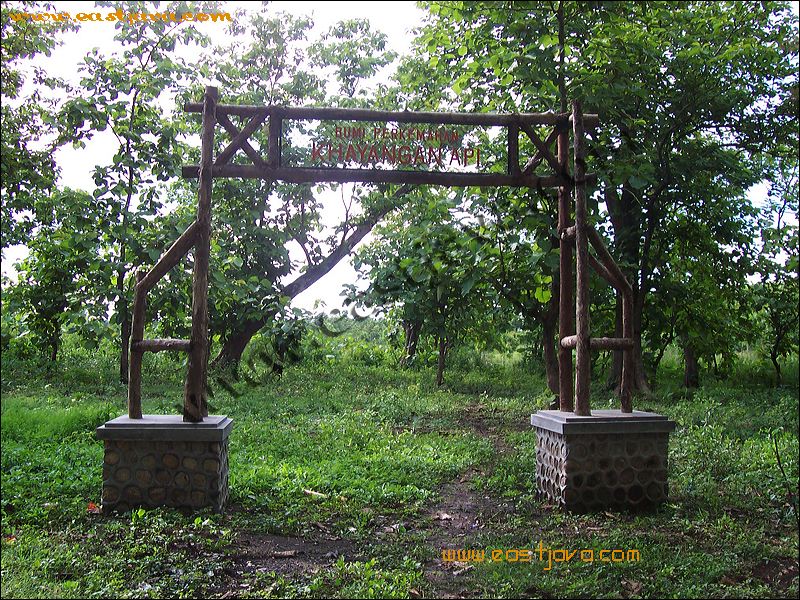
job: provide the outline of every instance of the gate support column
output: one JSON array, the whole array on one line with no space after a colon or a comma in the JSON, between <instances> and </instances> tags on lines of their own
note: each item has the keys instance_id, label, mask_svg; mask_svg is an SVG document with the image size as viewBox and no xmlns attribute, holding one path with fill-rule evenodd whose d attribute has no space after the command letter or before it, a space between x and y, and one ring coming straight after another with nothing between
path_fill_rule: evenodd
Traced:
<instances>
[{"instance_id":1,"label":"gate support column","mask_svg":"<svg viewBox=\"0 0 800 600\"><path fill-rule=\"evenodd\" d=\"M202 122L201 145L201 162L200 166L197 219L198 229L195 248L192 295L192 317L191 348L188 361L188 372L185 386L183 418L185 422L199 422L208 415L206 394L208 351L208 311L207 304L210 243L211 201L212 194L214 134L216 119L215 113L218 95L217 87L208 86L205 92Z\"/></svg>"}]
</instances>

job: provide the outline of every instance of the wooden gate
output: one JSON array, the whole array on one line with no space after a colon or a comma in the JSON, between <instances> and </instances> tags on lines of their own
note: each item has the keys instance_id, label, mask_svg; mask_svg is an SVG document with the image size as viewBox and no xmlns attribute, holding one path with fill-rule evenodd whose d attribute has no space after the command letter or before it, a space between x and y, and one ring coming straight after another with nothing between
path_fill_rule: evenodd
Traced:
<instances>
[{"instance_id":1,"label":"wooden gate","mask_svg":"<svg viewBox=\"0 0 800 600\"><path fill-rule=\"evenodd\" d=\"M199 422L207 415L208 311L207 306L212 188L213 178L228 177L256 178L294 183L346 182L439 185L452 187L485 186L525 187L535 189L558 188L560 255L559 354L560 411L589 416L590 350L624 350L621 389L621 411L632 412L630 392L633 366L632 289L598 234L587 222L586 186L596 178L586 172L584 130L599 125L598 115L583 115L579 101L574 102L572 114L536 113L519 114L398 112L359 109L231 105L219 104L216 87L206 87L203 103L188 103L184 110L202 114L201 164L183 167L184 178L199 178L197 218L148 271L137 271L133 311L129 369L128 414L131 419L142 419L141 400L142 357L144 352L181 351L189 353L183 412L184 421ZM281 155L283 120L318 120L502 127L507 129L507 168L505 173L475 173L363 168L284 166ZM146 297L149 290L194 247L192 298L192 327L190 340L144 339ZM590 337L589 312L589 266L619 291L623 299L622 324L623 338ZM247 139L266 122L268 129L267 157L263 157ZM525 133L537 151L521 166L519 145L520 133ZM231 140L214 158L215 124L220 123ZM576 248L575 314L573 319L572 247ZM574 130L573 175L569 174L569 130ZM231 164L232 157L241 150L253 164ZM536 126L551 129L543 139L533 130ZM573 403L572 349L576 351ZM575 215L571 224L571 193L574 189ZM241 117L243 125L236 125L230 117ZM534 174L540 164L548 172ZM596 250L597 258L589 253L589 244Z\"/></svg>"}]
</instances>

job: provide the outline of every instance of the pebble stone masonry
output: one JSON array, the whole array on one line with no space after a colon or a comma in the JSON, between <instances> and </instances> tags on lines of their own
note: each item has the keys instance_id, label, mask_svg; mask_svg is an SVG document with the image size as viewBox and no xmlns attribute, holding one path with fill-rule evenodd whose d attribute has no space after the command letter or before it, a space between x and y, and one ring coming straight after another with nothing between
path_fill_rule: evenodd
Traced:
<instances>
[{"instance_id":1,"label":"pebble stone masonry","mask_svg":"<svg viewBox=\"0 0 800 600\"><path fill-rule=\"evenodd\" d=\"M531 415L531 423L537 434L536 479L538 491L552 503L577 512L609 508L619 509L652 506L665 502L668 494L668 448L669 434L675 427L675 422L662 415L639 411L624 414L619 410L593 410L591 416L577 416L573 413L554 410L544 410Z\"/></svg>"},{"instance_id":2,"label":"pebble stone masonry","mask_svg":"<svg viewBox=\"0 0 800 600\"><path fill-rule=\"evenodd\" d=\"M105 448L103 472L102 509L104 513L124 511L137 506L152 507L165 506L177 508L199 509L209 507L218 512L222 511L228 498L228 438L234 422L226 416L209 416L199 423L185 423L180 415L143 415L143 419L131 419L125 415L107 422L96 430L98 438L103 439Z\"/></svg>"}]
</instances>

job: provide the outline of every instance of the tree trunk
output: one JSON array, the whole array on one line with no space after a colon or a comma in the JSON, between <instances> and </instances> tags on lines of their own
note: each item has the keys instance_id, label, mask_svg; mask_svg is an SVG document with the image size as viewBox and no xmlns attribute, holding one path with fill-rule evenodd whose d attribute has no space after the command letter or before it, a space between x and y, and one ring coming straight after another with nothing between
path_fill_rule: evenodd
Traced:
<instances>
[{"instance_id":1,"label":"tree trunk","mask_svg":"<svg viewBox=\"0 0 800 600\"><path fill-rule=\"evenodd\" d=\"M50 362L56 362L57 358L57 355L59 347L59 342L60 332L50 337ZM57 327L61 327L57 323Z\"/></svg>"},{"instance_id":2,"label":"tree trunk","mask_svg":"<svg viewBox=\"0 0 800 600\"><path fill-rule=\"evenodd\" d=\"M242 355L246 347L252 338L274 314L263 321L249 321L232 333L225 339L219 352L212 363L212 367L217 368L225 368L231 366L238 366Z\"/></svg>"},{"instance_id":3,"label":"tree trunk","mask_svg":"<svg viewBox=\"0 0 800 600\"><path fill-rule=\"evenodd\" d=\"M438 356L436 383L437 388L443 386L443 375L445 367L445 361L448 348L447 340L446 336L443 335L439 337L438 346L439 349Z\"/></svg>"},{"instance_id":4,"label":"tree trunk","mask_svg":"<svg viewBox=\"0 0 800 600\"><path fill-rule=\"evenodd\" d=\"M121 340L121 349L119 367L119 372L120 382L124 384L128 384L129 358L129 343L131 328L127 297L125 295L124 285L125 271L121 269L118 273L117 284L117 296L118 308L121 320L121 326L120 330Z\"/></svg>"},{"instance_id":5,"label":"tree trunk","mask_svg":"<svg viewBox=\"0 0 800 600\"><path fill-rule=\"evenodd\" d=\"M641 341L645 291L640 289L638 267L624 265L639 265L641 257L640 244L642 233L640 220L642 210L640 200L628 184L624 184L620 195L613 187L606 188L605 199L611 217L614 233L615 254L621 262L620 266L633 289L633 327L634 337L633 366L633 392L650 393L650 388L647 380L642 353ZM611 369L616 368L615 359ZM617 390L619 378L617 377Z\"/></svg>"},{"instance_id":6,"label":"tree trunk","mask_svg":"<svg viewBox=\"0 0 800 600\"><path fill-rule=\"evenodd\" d=\"M776 386L781 386L781 370L780 365L778 361L778 354L774 350L770 352L770 357L776 372Z\"/></svg>"},{"instance_id":7,"label":"tree trunk","mask_svg":"<svg viewBox=\"0 0 800 600\"><path fill-rule=\"evenodd\" d=\"M558 355L556 349L555 342L558 325L558 321L557 302L556 305L556 311L548 310L542 315L541 323L542 327L543 358L545 366L547 385L551 392L557 396L559 395L559 374Z\"/></svg>"},{"instance_id":8,"label":"tree trunk","mask_svg":"<svg viewBox=\"0 0 800 600\"><path fill-rule=\"evenodd\" d=\"M688 335L682 335L684 358L684 387L689 388L695 388L699 387L699 364L695 350Z\"/></svg>"},{"instance_id":9,"label":"tree trunk","mask_svg":"<svg viewBox=\"0 0 800 600\"><path fill-rule=\"evenodd\" d=\"M412 362L416 355L420 330L421 332L422 323L417 321L405 321L403 326L405 334L405 338L404 355L399 363L404 367Z\"/></svg>"}]
</instances>

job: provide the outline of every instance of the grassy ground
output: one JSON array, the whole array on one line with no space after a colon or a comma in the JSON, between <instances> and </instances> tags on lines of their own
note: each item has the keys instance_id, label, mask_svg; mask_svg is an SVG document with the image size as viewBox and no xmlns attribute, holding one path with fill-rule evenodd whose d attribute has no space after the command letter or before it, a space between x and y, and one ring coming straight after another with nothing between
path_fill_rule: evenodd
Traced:
<instances>
[{"instance_id":1,"label":"grassy ground","mask_svg":"<svg viewBox=\"0 0 800 600\"><path fill-rule=\"evenodd\" d=\"M2 420L2 597L582 597L798 597L798 419L796 362L784 388L769 387L769 372L750 367L721 382L708 381L690 397L680 390L678 374L664 367L655 396L637 401L636 408L663 412L680 423L670 445L670 501L653 513L568 515L545 504L534 495L535 437L528 424L530 413L550 402L541 378L507 362L448 372L446 389L435 391L430 370L400 371L384 366L325 359L287 369L278 381L258 372L257 384L239 383L232 395L216 384L213 408L235 419L230 449L231 506L225 515L142 509L110 518L86 510L90 502L100 503L102 446L93 436L94 427L124 411L125 388L114 382L113 355L70 350L59 367L50 371L11 361L3 367ZM159 357L146 365L145 412L177 413L183 372L179 364ZM540 548L567 550L638 549L639 561L581 563L579 552L568 562L547 563L547 554L514 552ZM441 548L485 550L484 562L443 562ZM613 402L599 387L594 394L595 408Z\"/></svg>"}]
</instances>

